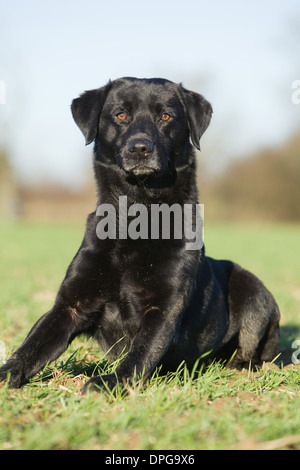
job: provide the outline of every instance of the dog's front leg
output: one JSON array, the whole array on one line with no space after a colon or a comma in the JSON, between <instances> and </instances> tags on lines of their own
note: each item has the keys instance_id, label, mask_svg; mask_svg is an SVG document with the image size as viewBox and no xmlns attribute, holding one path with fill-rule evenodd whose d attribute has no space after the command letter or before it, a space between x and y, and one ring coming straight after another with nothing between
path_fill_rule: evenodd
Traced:
<instances>
[{"instance_id":1,"label":"dog's front leg","mask_svg":"<svg viewBox=\"0 0 300 470\"><path fill-rule=\"evenodd\" d=\"M51 310L40 318L30 331L23 343L0 369L0 381L6 379L8 374L10 375L9 386L12 388L18 388L41 369L49 362L55 360L61 353L65 351L70 343L76 335L80 333L82 326L70 308L56 305Z\"/></svg>"},{"instance_id":2,"label":"dog's front leg","mask_svg":"<svg viewBox=\"0 0 300 470\"><path fill-rule=\"evenodd\" d=\"M23 343L0 369L0 381L5 380L10 375L9 384L11 388L18 388L39 371L48 363L56 359L64 352L75 337L92 327L92 319L88 313L101 303L101 295L99 296L99 281L97 277L98 266L95 261L92 250L85 249L85 242L73 260L58 293L55 304L52 309L41 317L32 328Z\"/></svg>"},{"instance_id":3,"label":"dog's front leg","mask_svg":"<svg viewBox=\"0 0 300 470\"><path fill-rule=\"evenodd\" d=\"M97 276L93 274L93 265L84 250L80 250L71 264L68 272L61 286L54 305L52 309L41 317L32 328L23 343L0 369L0 381L5 380L10 374L9 386L14 389L19 387L44 367L47 363L56 359L61 355L76 336L87 331L93 327L93 317L88 314L101 304L101 295L99 295L99 283ZM85 265L89 267L84 269Z\"/></svg>"},{"instance_id":4,"label":"dog's front leg","mask_svg":"<svg viewBox=\"0 0 300 470\"><path fill-rule=\"evenodd\" d=\"M102 389L108 388L112 390L118 382L131 384L134 379L146 378L154 369L167 350L174 336L176 327L181 311L177 306L166 311L155 307L146 313L139 330L132 342L129 352L117 368L114 374L96 376L88 380L83 389L83 393L93 390L98 391Z\"/></svg>"}]
</instances>

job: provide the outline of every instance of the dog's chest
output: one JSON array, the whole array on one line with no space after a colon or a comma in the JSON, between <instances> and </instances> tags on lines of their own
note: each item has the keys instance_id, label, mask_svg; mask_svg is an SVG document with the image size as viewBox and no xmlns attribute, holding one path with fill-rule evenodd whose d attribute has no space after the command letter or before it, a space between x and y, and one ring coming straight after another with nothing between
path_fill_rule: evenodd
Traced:
<instances>
[{"instance_id":1,"label":"dog's chest","mask_svg":"<svg viewBox=\"0 0 300 470\"><path fill-rule=\"evenodd\" d=\"M145 315L151 315L151 311L160 308L163 297L167 292L167 283L168 277L162 275L159 269L159 264L154 260L147 260L145 256L129 256L127 252L126 261L120 257L111 264L106 275L101 277L100 284L102 284L103 300L102 306L99 310L98 336L99 343L106 349L110 348L123 337L127 339L121 341L122 345L130 343L142 324Z\"/></svg>"},{"instance_id":2,"label":"dog's chest","mask_svg":"<svg viewBox=\"0 0 300 470\"><path fill-rule=\"evenodd\" d=\"M123 352L129 349L132 341L142 325L145 315L151 315L151 311L157 309L158 300L156 293L155 284L151 276L147 275L144 269L138 269L127 269L126 271L115 273L115 278L114 289L110 291L110 296L109 300L105 302L99 310L100 311L97 331L95 335L101 346L108 353L108 357L112 360L116 358Z\"/></svg>"}]
</instances>

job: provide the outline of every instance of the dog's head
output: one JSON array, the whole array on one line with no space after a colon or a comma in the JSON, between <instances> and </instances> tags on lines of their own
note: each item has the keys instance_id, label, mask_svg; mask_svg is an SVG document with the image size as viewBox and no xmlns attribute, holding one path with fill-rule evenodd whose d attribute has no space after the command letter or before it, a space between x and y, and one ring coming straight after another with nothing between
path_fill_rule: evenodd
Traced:
<instances>
[{"instance_id":1,"label":"dog's head","mask_svg":"<svg viewBox=\"0 0 300 470\"><path fill-rule=\"evenodd\" d=\"M190 139L196 148L200 149L199 142L211 119L212 109L211 105L199 94L185 89L181 86L164 79L148 79L122 78L108 83L105 87L87 91L78 98L73 100L71 109L75 121L82 132L88 145L96 138L97 158L104 163L117 165L127 173L133 176L163 174L172 165L177 168L188 163L184 161L191 153L185 151Z\"/></svg>"}]
</instances>

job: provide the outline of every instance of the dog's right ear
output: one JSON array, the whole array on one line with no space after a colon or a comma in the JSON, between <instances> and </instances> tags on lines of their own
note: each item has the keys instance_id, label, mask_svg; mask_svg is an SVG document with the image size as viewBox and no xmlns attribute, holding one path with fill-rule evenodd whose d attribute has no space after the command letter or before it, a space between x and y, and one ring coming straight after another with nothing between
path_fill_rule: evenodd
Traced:
<instances>
[{"instance_id":1,"label":"dog's right ear","mask_svg":"<svg viewBox=\"0 0 300 470\"><path fill-rule=\"evenodd\" d=\"M96 138L100 116L106 97L111 85L111 81L105 86L97 89L86 91L78 98L74 99L71 105L71 109L74 120L85 137L86 145L90 144Z\"/></svg>"},{"instance_id":2,"label":"dog's right ear","mask_svg":"<svg viewBox=\"0 0 300 470\"><path fill-rule=\"evenodd\" d=\"M181 85L181 91L188 121L190 130L190 134L193 145L200 151L200 138L207 128L210 122L213 110L211 104L201 95L195 92L184 89Z\"/></svg>"}]
</instances>

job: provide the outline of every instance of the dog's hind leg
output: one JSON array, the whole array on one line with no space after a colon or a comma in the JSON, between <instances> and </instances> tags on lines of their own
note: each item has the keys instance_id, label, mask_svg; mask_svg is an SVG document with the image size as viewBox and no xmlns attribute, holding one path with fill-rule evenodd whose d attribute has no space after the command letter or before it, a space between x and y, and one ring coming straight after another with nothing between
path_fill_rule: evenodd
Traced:
<instances>
[{"instance_id":1,"label":"dog's hind leg","mask_svg":"<svg viewBox=\"0 0 300 470\"><path fill-rule=\"evenodd\" d=\"M280 315L278 307L272 295L261 282L261 281L252 274L236 265L234 265L229 280L229 291L228 298L230 321L234 326L236 330L237 340L237 348L235 356L228 365L233 368L239 368L237 369L259 366L265 361L271 361L279 354L279 323Z\"/></svg>"},{"instance_id":2,"label":"dog's hind leg","mask_svg":"<svg viewBox=\"0 0 300 470\"><path fill-rule=\"evenodd\" d=\"M280 316L278 306L277 308L275 308L270 320L268 327L265 334L260 343L258 349L258 355L260 363L273 361L275 357L279 354L279 320Z\"/></svg>"},{"instance_id":3,"label":"dog's hind leg","mask_svg":"<svg viewBox=\"0 0 300 470\"><path fill-rule=\"evenodd\" d=\"M251 326L247 325L242 325L238 337L238 341L236 353L229 365L229 367L239 369L252 367L250 368L260 367L263 362L269 362L275 359L279 352L279 324L276 313L270 320L269 324L265 326L258 323Z\"/></svg>"}]
</instances>

